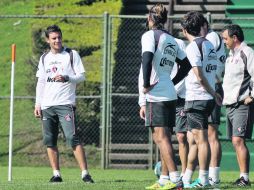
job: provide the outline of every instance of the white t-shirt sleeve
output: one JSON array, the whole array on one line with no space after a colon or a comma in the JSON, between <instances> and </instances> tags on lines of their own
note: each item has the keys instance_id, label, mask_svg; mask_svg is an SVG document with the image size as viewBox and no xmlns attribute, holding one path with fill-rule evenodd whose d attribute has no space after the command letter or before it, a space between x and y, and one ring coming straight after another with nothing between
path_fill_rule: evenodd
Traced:
<instances>
[{"instance_id":1,"label":"white t-shirt sleeve","mask_svg":"<svg viewBox=\"0 0 254 190\"><path fill-rule=\"evenodd\" d=\"M85 70L81 59L79 55L76 50L72 50L73 52L73 68L76 74L86 73L85 72Z\"/></svg>"},{"instance_id":2,"label":"white t-shirt sleeve","mask_svg":"<svg viewBox=\"0 0 254 190\"><path fill-rule=\"evenodd\" d=\"M175 38L175 40L177 43L180 49L184 51L186 50L186 46L184 41L180 39Z\"/></svg>"},{"instance_id":3,"label":"white t-shirt sleeve","mask_svg":"<svg viewBox=\"0 0 254 190\"><path fill-rule=\"evenodd\" d=\"M185 44L182 40L178 39L175 39L179 47L177 54L177 57L181 60L185 58L186 57L186 53L185 52L186 48Z\"/></svg>"},{"instance_id":4,"label":"white t-shirt sleeve","mask_svg":"<svg viewBox=\"0 0 254 190\"><path fill-rule=\"evenodd\" d=\"M36 106L40 106L41 104L41 102L43 94L46 81L43 79L39 77L37 82L36 89L36 100L35 104Z\"/></svg>"},{"instance_id":5,"label":"white t-shirt sleeve","mask_svg":"<svg viewBox=\"0 0 254 190\"><path fill-rule=\"evenodd\" d=\"M178 59L183 60L186 56L186 54L180 47L177 52L177 58L180 58Z\"/></svg>"},{"instance_id":6,"label":"white t-shirt sleeve","mask_svg":"<svg viewBox=\"0 0 254 190\"><path fill-rule=\"evenodd\" d=\"M196 43L193 40L193 42L188 45L190 46L187 46L186 50L187 58L189 59L190 63L193 66L191 67L201 66L202 68L201 56L200 51Z\"/></svg>"},{"instance_id":7,"label":"white t-shirt sleeve","mask_svg":"<svg viewBox=\"0 0 254 190\"><path fill-rule=\"evenodd\" d=\"M45 76L45 70L44 66L42 62L42 57L41 55L39 63L37 67L36 77L40 78L44 78Z\"/></svg>"},{"instance_id":8,"label":"white t-shirt sleeve","mask_svg":"<svg viewBox=\"0 0 254 190\"><path fill-rule=\"evenodd\" d=\"M251 77L250 82L250 86L252 90L251 92L251 96L254 97L254 64L253 66L254 58L254 53L253 49L250 48L249 47L247 52L243 52L247 55L247 68L248 72Z\"/></svg>"},{"instance_id":9,"label":"white t-shirt sleeve","mask_svg":"<svg viewBox=\"0 0 254 190\"><path fill-rule=\"evenodd\" d=\"M224 45L218 34L216 32L212 31L207 34L206 39L211 42L214 48L217 53L218 58L217 61L218 59L217 65L216 74L219 80L222 81L223 79L223 73L225 69L225 65L222 61L221 63L220 56L221 56L225 57L226 55L224 51L223 53L224 47L223 50L221 50L223 49L218 47L222 46L220 47L224 46Z\"/></svg>"},{"instance_id":10,"label":"white t-shirt sleeve","mask_svg":"<svg viewBox=\"0 0 254 190\"><path fill-rule=\"evenodd\" d=\"M208 33L206 37L206 39L210 41L214 47L215 51L216 50L219 48L221 41L217 33L212 31L213 32ZM221 45L223 45L222 43Z\"/></svg>"},{"instance_id":11,"label":"white t-shirt sleeve","mask_svg":"<svg viewBox=\"0 0 254 190\"><path fill-rule=\"evenodd\" d=\"M154 32L151 30L143 34L141 41L142 49L142 55L145 52L150 52L154 53L155 51L155 45Z\"/></svg>"}]
</instances>

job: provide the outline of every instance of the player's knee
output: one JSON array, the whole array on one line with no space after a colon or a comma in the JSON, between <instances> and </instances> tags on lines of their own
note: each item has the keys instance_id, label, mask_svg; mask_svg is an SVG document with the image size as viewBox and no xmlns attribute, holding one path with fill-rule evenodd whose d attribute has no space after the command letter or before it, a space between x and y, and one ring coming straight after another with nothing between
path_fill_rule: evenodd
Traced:
<instances>
[{"instance_id":1,"label":"player's knee","mask_svg":"<svg viewBox=\"0 0 254 190\"><path fill-rule=\"evenodd\" d=\"M187 139L185 134L183 133L177 133L177 139L180 144L186 144L187 143Z\"/></svg>"},{"instance_id":2,"label":"player's knee","mask_svg":"<svg viewBox=\"0 0 254 190\"><path fill-rule=\"evenodd\" d=\"M163 141L162 140L158 138L154 138L154 139L155 144L159 144Z\"/></svg>"},{"instance_id":3,"label":"player's knee","mask_svg":"<svg viewBox=\"0 0 254 190\"><path fill-rule=\"evenodd\" d=\"M214 143L218 141L219 140L217 135L213 133L214 134L210 134L209 133L208 138L209 143Z\"/></svg>"},{"instance_id":4,"label":"player's knee","mask_svg":"<svg viewBox=\"0 0 254 190\"><path fill-rule=\"evenodd\" d=\"M71 147L74 147L78 145L79 144L80 144L79 138L77 136L73 135L69 135L67 136L66 137L66 144Z\"/></svg>"},{"instance_id":5,"label":"player's knee","mask_svg":"<svg viewBox=\"0 0 254 190\"><path fill-rule=\"evenodd\" d=\"M243 138L239 137L233 137L232 139L232 143L234 147L238 147L244 145L244 141Z\"/></svg>"},{"instance_id":6,"label":"player's knee","mask_svg":"<svg viewBox=\"0 0 254 190\"><path fill-rule=\"evenodd\" d=\"M48 135L44 135L43 140L44 145L48 146L49 147L55 147L57 144L57 138L52 137L54 136Z\"/></svg>"}]
</instances>

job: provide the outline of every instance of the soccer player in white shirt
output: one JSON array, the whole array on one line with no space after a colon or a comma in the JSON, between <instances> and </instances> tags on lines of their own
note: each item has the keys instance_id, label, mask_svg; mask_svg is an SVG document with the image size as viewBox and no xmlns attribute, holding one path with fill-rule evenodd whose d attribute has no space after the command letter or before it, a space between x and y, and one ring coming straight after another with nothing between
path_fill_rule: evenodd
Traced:
<instances>
[{"instance_id":1,"label":"soccer player in white shirt","mask_svg":"<svg viewBox=\"0 0 254 190\"><path fill-rule=\"evenodd\" d=\"M209 166L209 183L213 186L219 186L220 182L220 176L219 178L220 171L220 167L221 157L222 153L221 146L218 136L218 129L220 122L221 105L216 104L211 114L208 119L208 141L210 146L211 154L211 158ZM225 65L226 54L223 41L219 34L209 28L207 19L203 16L203 25L201 28L201 35L203 36L212 43L216 51L217 57L218 62L217 63L216 76L215 91L223 97L222 81ZM194 155L191 155L188 160L188 164L189 166L187 172L192 174L195 168L195 162L196 160ZM191 143L191 149L197 149L195 144ZM190 165L194 166L192 171Z\"/></svg>"},{"instance_id":2,"label":"soccer player in white shirt","mask_svg":"<svg viewBox=\"0 0 254 190\"><path fill-rule=\"evenodd\" d=\"M225 27L222 34L226 47L230 50L229 55L226 61L225 66L225 74L223 80L223 84L224 96L223 103L226 107L226 111L227 125L229 138L231 138L236 154L237 159L240 171L240 178L235 181L234 185L241 187L247 187L251 186L249 178L249 174L250 154L247 146L246 145L246 139L251 139L253 127L254 113L253 107L254 91L254 52L252 48L247 45L244 41L244 34L242 29L239 25L233 24Z\"/></svg>"},{"instance_id":3,"label":"soccer player in white shirt","mask_svg":"<svg viewBox=\"0 0 254 190\"><path fill-rule=\"evenodd\" d=\"M173 150L170 138L170 134L172 129L175 124L175 101L177 97L174 85L183 79L186 75L191 67L185 53L180 49L174 38L163 29L163 27L167 19L167 12L165 8L162 4L157 4L150 9L148 17L148 24L149 30L142 35L142 63L139 76L139 95L140 117L145 120L145 125L151 129L153 138L154 141L159 148L162 160L160 160L166 164L162 164L162 174L158 182L146 188L147 189L160 189L158 188L169 189L182 188L182 183L180 180L180 175L175 164ZM175 61L180 64L180 68L176 76L171 80L170 74L174 65ZM168 170L170 177L169 181Z\"/></svg>"},{"instance_id":4,"label":"soccer player in white shirt","mask_svg":"<svg viewBox=\"0 0 254 190\"><path fill-rule=\"evenodd\" d=\"M60 28L56 25L52 25L47 28L45 32L46 40L50 47L50 51L41 56L36 75L38 78L36 89L36 100L34 112L35 117L41 118L43 126L43 141L46 146L49 159L53 172L53 176L50 180L50 182L62 182L59 163L59 152L57 146L57 141L59 129L58 125L60 122L65 135L67 144L72 147L73 152L82 172L81 175L82 180L87 183L92 183L94 182L88 172L87 164L84 150L77 133L77 127L75 121L75 96L76 84L85 80L85 71L80 57L76 51L72 50L68 53L66 48L62 46L62 33Z\"/></svg>"},{"instance_id":5,"label":"soccer player in white shirt","mask_svg":"<svg viewBox=\"0 0 254 190\"><path fill-rule=\"evenodd\" d=\"M220 95L215 92L215 77L217 65L217 55L212 44L202 36L200 32L203 24L202 19L203 19L203 15L197 12L189 12L185 15L181 24L183 29L184 36L189 40L190 44L187 46L186 51L187 56L190 61L192 68L185 80L186 88L186 96L185 109L187 113L187 118L188 126L193 134L194 140L198 148L199 174L198 179L187 186L192 188L199 187L204 187L209 186L208 174L209 156L210 152L208 140L208 116L210 115L216 101L220 105L222 100ZM186 178L187 173L185 173L183 177L184 183ZM189 154L193 154L191 148Z\"/></svg>"},{"instance_id":6,"label":"soccer player in white shirt","mask_svg":"<svg viewBox=\"0 0 254 190\"><path fill-rule=\"evenodd\" d=\"M184 110L185 98L186 91L185 84L185 79L184 79L174 86L175 87L177 94L176 113L176 124L174 128L174 131L176 135L178 141L179 147L179 155L181 162L181 176L183 176L185 172L187 166L188 148L187 134L189 135L192 133L188 132L187 120L187 118L186 114ZM176 38L175 39L180 48L181 48L184 52L186 48L185 43L183 40ZM178 65L176 62L171 73L171 78L173 79L179 69Z\"/></svg>"},{"instance_id":7,"label":"soccer player in white shirt","mask_svg":"<svg viewBox=\"0 0 254 190\"><path fill-rule=\"evenodd\" d=\"M221 106L216 104L208 120L208 139L210 147L211 153L211 158L209 166L209 183L213 186L218 186L220 183L220 165L222 153L221 144L219 140L218 134L218 130L220 122L221 110ZM210 41L213 45L217 55L217 60L216 79L215 88L216 92L220 94L223 99L223 94L222 83L225 66L226 54L222 37L217 33L209 28L208 22L206 18L204 17L203 23L204 21L203 27L201 27L201 34L206 37L206 39Z\"/></svg>"}]
</instances>

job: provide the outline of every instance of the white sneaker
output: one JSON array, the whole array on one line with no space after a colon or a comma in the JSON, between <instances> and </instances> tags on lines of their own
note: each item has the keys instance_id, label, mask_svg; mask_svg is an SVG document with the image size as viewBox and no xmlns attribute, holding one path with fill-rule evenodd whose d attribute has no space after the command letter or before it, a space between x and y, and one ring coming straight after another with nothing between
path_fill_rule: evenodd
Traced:
<instances>
[{"instance_id":1,"label":"white sneaker","mask_svg":"<svg viewBox=\"0 0 254 190\"><path fill-rule=\"evenodd\" d=\"M219 187L220 185L220 180L216 181L212 181L214 180L210 177L209 178L209 184L213 187Z\"/></svg>"}]
</instances>

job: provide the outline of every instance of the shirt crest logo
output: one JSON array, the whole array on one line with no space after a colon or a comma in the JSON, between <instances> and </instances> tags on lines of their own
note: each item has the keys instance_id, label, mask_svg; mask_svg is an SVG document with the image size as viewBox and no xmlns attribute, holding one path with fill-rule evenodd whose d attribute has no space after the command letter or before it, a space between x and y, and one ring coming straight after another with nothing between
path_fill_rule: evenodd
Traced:
<instances>
[{"instance_id":1,"label":"shirt crest logo","mask_svg":"<svg viewBox=\"0 0 254 190\"><path fill-rule=\"evenodd\" d=\"M53 66L55 67L52 67L52 72L56 73L57 71L57 67Z\"/></svg>"}]
</instances>

